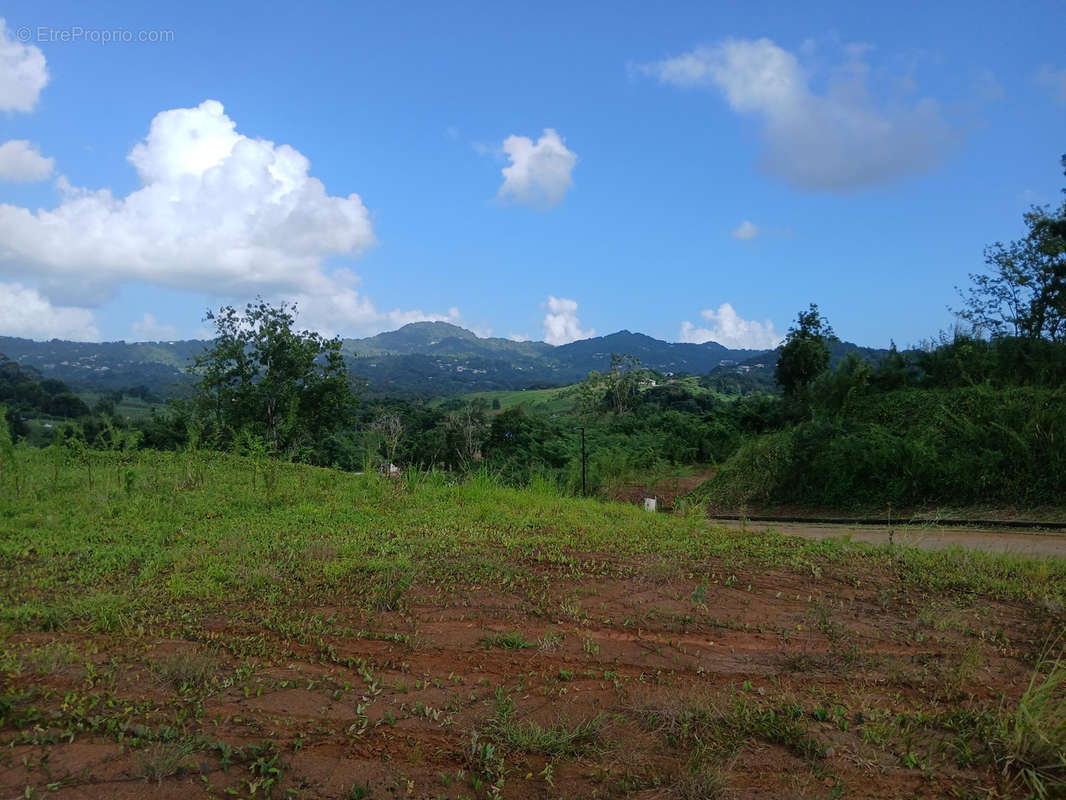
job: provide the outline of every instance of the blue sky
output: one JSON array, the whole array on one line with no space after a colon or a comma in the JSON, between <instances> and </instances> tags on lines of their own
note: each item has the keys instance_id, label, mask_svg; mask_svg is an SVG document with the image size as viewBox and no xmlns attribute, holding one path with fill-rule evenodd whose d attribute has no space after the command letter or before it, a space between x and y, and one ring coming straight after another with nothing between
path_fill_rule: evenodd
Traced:
<instances>
[{"instance_id":1,"label":"blue sky","mask_svg":"<svg viewBox=\"0 0 1066 800\"><path fill-rule=\"evenodd\" d=\"M956 286L981 267L985 244L1022 235L1021 213L1032 203L1059 203L1066 138L1066 64L1059 3L826 4L591 3L319 4L313 9L261 3L155 4L6 3L0 66L0 334L45 338L155 339L199 335L205 309L252 298L297 299L305 325L348 336L361 336L421 318L446 319L484 333L561 341L628 328L673 341L715 339L731 346L767 346L784 334L798 310L817 301L843 339L876 346L916 343L951 325Z\"/></svg>"}]
</instances>

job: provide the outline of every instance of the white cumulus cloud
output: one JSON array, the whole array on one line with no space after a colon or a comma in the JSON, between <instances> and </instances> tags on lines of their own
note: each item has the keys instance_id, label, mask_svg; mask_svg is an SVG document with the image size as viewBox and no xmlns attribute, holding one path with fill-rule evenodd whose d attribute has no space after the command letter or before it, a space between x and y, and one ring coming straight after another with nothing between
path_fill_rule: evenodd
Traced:
<instances>
[{"instance_id":1,"label":"white cumulus cloud","mask_svg":"<svg viewBox=\"0 0 1066 800\"><path fill-rule=\"evenodd\" d=\"M0 283L0 335L14 336L42 340L55 338L71 340L99 340L99 333L92 313L89 309L56 306L34 288L24 286L18 283Z\"/></svg>"},{"instance_id":2,"label":"white cumulus cloud","mask_svg":"<svg viewBox=\"0 0 1066 800\"><path fill-rule=\"evenodd\" d=\"M13 181L40 181L50 177L54 169L54 159L49 157L43 157L35 146L26 140L9 140L0 145L0 180Z\"/></svg>"},{"instance_id":3,"label":"white cumulus cloud","mask_svg":"<svg viewBox=\"0 0 1066 800\"><path fill-rule=\"evenodd\" d=\"M571 174L577 161L577 155L567 148L555 129L544 129L543 135L534 143L529 137L513 135L504 140L502 150L512 163L503 169L504 182L498 191L498 197L502 200L544 209L559 205L572 184Z\"/></svg>"},{"instance_id":4,"label":"white cumulus cloud","mask_svg":"<svg viewBox=\"0 0 1066 800\"><path fill-rule=\"evenodd\" d=\"M33 110L38 100L40 92L48 82L49 76L44 55L36 46L23 44L7 30L4 19L0 16L0 111L13 111L28 112Z\"/></svg>"},{"instance_id":5,"label":"white cumulus cloud","mask_svg":"<svg viewBox=\"0 0 1066 800\"><path fill-rule=\"evenodd\" d=\"M742 319L730 303L722 303L717 310L707 309L701 311L700 315L705 322L706 327L698 327L688 321L682 321L680 331L680 341L698 344L713 341L732 349L772 349L782 342L783 336L776 332L770 319L762 322Z\"/></svg>"},{"instance_id":6,"label":"white cumulus cloud","mask_svg":"<svg viewBox=\"0 0 1066 800\"><path fill-rule=\"evenodd\" d=\"M268 298L297 300L307 324L338 332L367 330L410 319L451 319L453 315L401 310L381 312L352 285L357 281L346 269L327 271L325 263L330 257L358 255L375 242L369 213L358 194L332 197L310 171L310 161L293 147L243 135L218 101L208 100L196 107L162 111L152 120L147 137L131 150L128 159L136 170L142 187L121 198L106 189L94 190L72 187L63 176L57 182L64 194L58 207L36 210L0 203L0 273L33 276L49 300L92 306L106 301L122 283L139 282L230 297L247 297L260 294Z\"/></svg>"},{"instance_id":7,"label":"white cumulus cloud","mask_svg":"<svg viewBox=\"0 0 1066 800\"><path fill-rule=\"evenodd\" d=\"M133 335L133 341L171 341L178 338L178 328L174 325L161 322L151 312L145 312L140 320L134 322L131 327Z\"/></svg>"},{"instance_id":8,"label":"white cumulus cloud","mask_svg":"<svg viewBox=\"0 0 1066 800\"><path fill-rule=\"evenodd\" d=\"M740 224L732 233L733 238L740 240L751 240L757 237L760 232L758 226L748 220L744 220Z\"/></svg>"},{"instance_id":9,"label":"white cumulus cloud","mask_svg":"<svg viewBox=\"0 0 1066 800\"><path fill-rule=\"evenodd\" d=\"M590 338L595 336L595 329L583 330L579 319L577 315L578 303L573 299L549 296L547 302L548 311L543 321L544 339L547 343L554 345L562 345L576 340Z\"/></svg>"},{"instance_id":10,"label":"white cumulus cloud","mask_svg":"<svg viewBox=\"0 0 1066 800\"><path fill-rule=\"evenodd\" d=\"M870 69L864 58L868 48L848 47L844 62L831 71L824 89L812 88L812 75L801 63L797 56L766 38L758 39L732 39L638 68L665 83L688 88L711 88L720 91L734 111L759 118L765 143L763 168L796 188L815 191L846 192L907 175L922 173L944 158L958 142L958 137L946 120L934 99L904 99L880 103L874 97L867 80Z\"/></svg>"}]
</instances>

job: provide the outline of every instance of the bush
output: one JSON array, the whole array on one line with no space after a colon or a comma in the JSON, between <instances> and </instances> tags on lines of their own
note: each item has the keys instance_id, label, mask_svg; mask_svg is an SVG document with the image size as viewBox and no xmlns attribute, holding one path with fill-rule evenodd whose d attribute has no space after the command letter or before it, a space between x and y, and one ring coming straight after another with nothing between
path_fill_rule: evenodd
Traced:
<instances>
[{"instance_id":1,"label":"bush","mask_svg":"<svg viewBox=\"0 0 1066 800\"><path fill-rule=\"evenodd\" d=\"M747 443L700 492L717 507L730 507L756 502L832 507L918 506L934 503L1019 506L1026 507L1058 503L1066 493L1066 452L1055 444L1066 439L1066 390L1030 387L998 389L986 385L953 389L903 389L879 393L849 392L838 413L819 413L785 433L771 434Z\"/></svg>"}]
</instances>

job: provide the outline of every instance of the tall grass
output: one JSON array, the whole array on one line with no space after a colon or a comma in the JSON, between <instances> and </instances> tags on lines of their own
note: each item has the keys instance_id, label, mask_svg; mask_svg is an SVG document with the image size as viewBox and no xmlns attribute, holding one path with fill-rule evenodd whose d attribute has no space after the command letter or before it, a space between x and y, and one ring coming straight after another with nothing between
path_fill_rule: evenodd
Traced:
<instances>
[{"instance_id":1,"label":"tall grass","mask_svg":"<svg viewBox=\"0 0 1066 800\"><path fill-rule=\"evenodd\" d=\"M1002 759L1005 772L1016 782L1020 782L1031 796L1039 799L1066 796L1066 663L1061 652L1058 658L1045 660L1037 667L1013 714L1007 720L1001 736Z\"/></svg>"}]
</instances>

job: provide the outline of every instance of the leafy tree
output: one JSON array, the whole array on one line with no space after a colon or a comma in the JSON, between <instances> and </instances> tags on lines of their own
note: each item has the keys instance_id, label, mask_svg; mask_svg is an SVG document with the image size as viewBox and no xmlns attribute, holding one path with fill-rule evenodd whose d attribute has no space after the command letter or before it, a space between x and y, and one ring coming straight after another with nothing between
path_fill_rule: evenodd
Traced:
<instances>
[{"instance_id":1,"label":"leafy tree","mask_svg":"<svg viewBox=\"0 0 1066 800\"><path fill-rule=\"evenodd\" d=\"M243 314L228 306L207 314L206 320L214 323L216 336L209 348L196 358L191 369L199 378L193 403L201 419L229 438L245 430L262 437L275 453L317 448L331 433L349 424L355 404L338 338L326 339L315 332L294 330L296 307L284 303L275 307L260 299L247 305Z\"/></svg>"},{"instance_id":2,"label":"leafy tree","mask_svg":"<svg viewBox=\"0 0 1066 800\"><path fill-rule=\"evenodd\" d=\"M959 290L965 302L965 308L958 312L963 319L994 336L1011 335L1027 339L1066 340L1066 202L1054 213L1049 207L1034 207L1023 216L1029 233L1024 238L1004 244L999 241L985 249L985 261L989 268L987 273L969 275L974 285L966 294ZM1066 170L1066 154L1061 161Z\"/></svg>"},{"instance_id":3,"label":"leafy tree","mask_svg":"<svg viewBox=\"0 0 1066 800\"><path fill-rule=\"evenodd\" d=\"M812 303L807 311L800 311L795 325L790 328L780 352L775 374L775 378L787 396L795 397L803 393L819 375L827 370L830 362L830 352L829 343L837 340L832 328L826 318L821 315L816 304Z\"/></svg>"}]
</instances>

